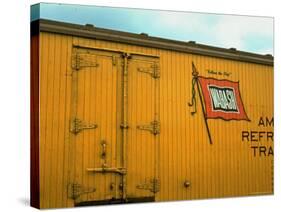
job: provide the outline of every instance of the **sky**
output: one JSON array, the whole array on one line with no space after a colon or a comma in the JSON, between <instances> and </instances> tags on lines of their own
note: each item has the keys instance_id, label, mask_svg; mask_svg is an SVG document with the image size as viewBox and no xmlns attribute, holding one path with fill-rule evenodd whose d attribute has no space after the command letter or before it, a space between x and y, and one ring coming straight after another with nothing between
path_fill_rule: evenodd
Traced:
<instances>
[{"instance_id":1,"label":"sky","mask_svg":"<svg viewBox=\"0 0 281 212\"><path fill-rule=\"evenodd\" d=\"M43 3L36 5L31 8L31 21L40 18L55 20L65 22L80 24L92 24L97 27L117 30L135 33L146 33L151 36L160 37L176 40L185 41L196 41L197 43L226 48L235 48L238 50L262 54L274 54L273 44L274 36L273 28L275 20L271 17L261 17L217 14L188 12L151 10L143 9L116 8L110 7L63 4Z\"/></svg>"}]
</instances>

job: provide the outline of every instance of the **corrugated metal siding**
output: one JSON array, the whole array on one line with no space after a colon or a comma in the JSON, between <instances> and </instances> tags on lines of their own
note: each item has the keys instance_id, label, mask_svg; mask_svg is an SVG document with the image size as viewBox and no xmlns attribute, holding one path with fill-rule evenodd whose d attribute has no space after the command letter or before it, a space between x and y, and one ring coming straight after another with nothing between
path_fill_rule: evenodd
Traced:
<instances>
[{"instance_id":1,"label":"corrugated metal siding","mask_svg":"<svg viewBox=\"0 0 281 212\"><path fill-rule=\"evenodd\" d=\"M272 182L272 156L254 157L250 142L242 142L241 134L242 130L267 131L273 131L273 126L258 127L259 117L273 117L273 67L255 64L181 53L171 51L133 46L117 43L44 33L40 33L40 43L40 140L40 175L41 207L59 207L72 206L73 202L67 198L67 183L74 179L70 173L71 165L68 161L71 151L69 143L69 129L71 90L71 55L72 43L92 47L98 47L152 54L160 56L160 112L161 132L159 136L159 168L160 192L156 194L156 201L190 199L258 194L257 193L273 193ZM189 113L194 109L187 106L191 98L191 87L192 73L191 64L193 60L199 72L203 76L239 81L241 95L247 114L252 122L240 121L225 121L218 119L208 119L212 138L214 143L210 145L204 123L202 111L200 107L200 101L197 96L197 113L193 116ZM222 71L231 72L230 77L208 74L207 69ZM255 145L271 146L271 142L256 143ZM183 187L185 181L189 181L192 185L187 188ZM116 149L117 153L121 147L117 145ZM115 104L120 105L120 101Z\"/></svg>"}]
</instances>

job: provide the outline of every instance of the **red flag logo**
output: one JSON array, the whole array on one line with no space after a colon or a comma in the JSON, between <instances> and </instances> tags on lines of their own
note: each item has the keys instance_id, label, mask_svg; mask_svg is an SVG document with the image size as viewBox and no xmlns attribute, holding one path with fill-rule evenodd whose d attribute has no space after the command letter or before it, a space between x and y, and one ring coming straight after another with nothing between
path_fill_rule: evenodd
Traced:
<instances>
[{"instance_id":1,"label":"red flag logo","mask_svg":"<svg viewBox=\"0 0 281 212\"><path fill-rule=\"evenodd\" d=\"M198 80L203 96L205 108L205 118L220 118L226 120L249 120L245 111L241 97L239 89L239 82L235 82L227 80L220 80L212 78L206 78L198 75Z\"/></svg>"}]
</instances>

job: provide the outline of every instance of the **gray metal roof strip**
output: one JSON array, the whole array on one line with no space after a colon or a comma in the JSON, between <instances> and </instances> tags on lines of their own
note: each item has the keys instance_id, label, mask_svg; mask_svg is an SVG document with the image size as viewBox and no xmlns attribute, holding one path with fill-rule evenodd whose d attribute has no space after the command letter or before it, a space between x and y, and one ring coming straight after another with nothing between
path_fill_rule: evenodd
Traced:
<instances>
[{"instance_id":1,"label":"gray metal roof strip","mask_svg":"<svg viewBox=\"0 0 281 212\"><path fill-rule=\"evenodd\" d=\"M84 37L98 39L136 45L177 51L189 53L209 56L222 58L246 62L250 62L255 63L273 66L273 56L262 55L246 52L203 45L180 41L171 40L163 38L153 37L138 34L106 29L74 24L60 22L48 20L40 19L40 31L43 31L63 34Z\"/></svg>"}]
</instances>

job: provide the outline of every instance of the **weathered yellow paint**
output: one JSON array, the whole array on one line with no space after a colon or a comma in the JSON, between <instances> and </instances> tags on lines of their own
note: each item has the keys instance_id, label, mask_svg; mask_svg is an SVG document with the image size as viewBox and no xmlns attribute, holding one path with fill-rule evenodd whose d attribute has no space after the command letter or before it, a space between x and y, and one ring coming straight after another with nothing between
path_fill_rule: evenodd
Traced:
<instances>
[{"instance_id":1,"label":"weathered yellow paint","mask_svg":"<svg viewBox=\"0 0 281 212\"><path fill-rule=\"evenodd\" d=\"M114 199L121 199L123 189L119 187L125 178L127 198L154 197L156 201L194 199L269 194L273 194L273 156L254 156L251 145L273 147L273 142L242 142L242 131L273 131L273 126L258 126L260 117L272 119L273 115L273 67L269 66L164 50L69 36L44 32L40 32L40 204L41 208L70 207L79 202ZM218 119L208 119L213 145L209 143L199 99L197 94L198 111L195 115L191 115L192 108L187 105L191 98L192 60L202 76L238 81L243 102L251 122L241 121L225 121ZM124 81L122 76L124 59L121 52L131 52L160 56L158 57L132 55L128 62L128 92L124 95ZM74 51L82 53L87 61L97 61L99 67L83 67L76 71L72 66ZM70 122L76 117L88 124L95 123L99 126L95 129L83 130L76 135L70 132ZM107 167L126 167L127 175L112 173L94 173L86 168L101 168L103 164ZM159 120L161 127L160 134L154 135L148 131L137 129L138 125L148 124L154 120ZM159 64L160 78L153 79L149 74L138 72L138 67L150 68L152 64ZM74 183L81 185L84 191L74 200L69 197L68 186ZM128 99L126 109L129 129L124 129L124 135L121 130L124 97ZM161 183L159 192L154 193L146 189L136 188L141 186L151 186L150 181L155 178ZM229 76L208 74L208 70L227 72ZM126 159L124 164L122 141L126 135ZM103 147L100 143L106 140L106 156L101 158ZM120 51L120 52L101 51L90 48L105 48ZM190 182L190 187L184 187L184 181ZM74 48L73 45L80 45L88 48ZM90 192L94 187L96 192Z\"/></svg>"}]
</instances>

